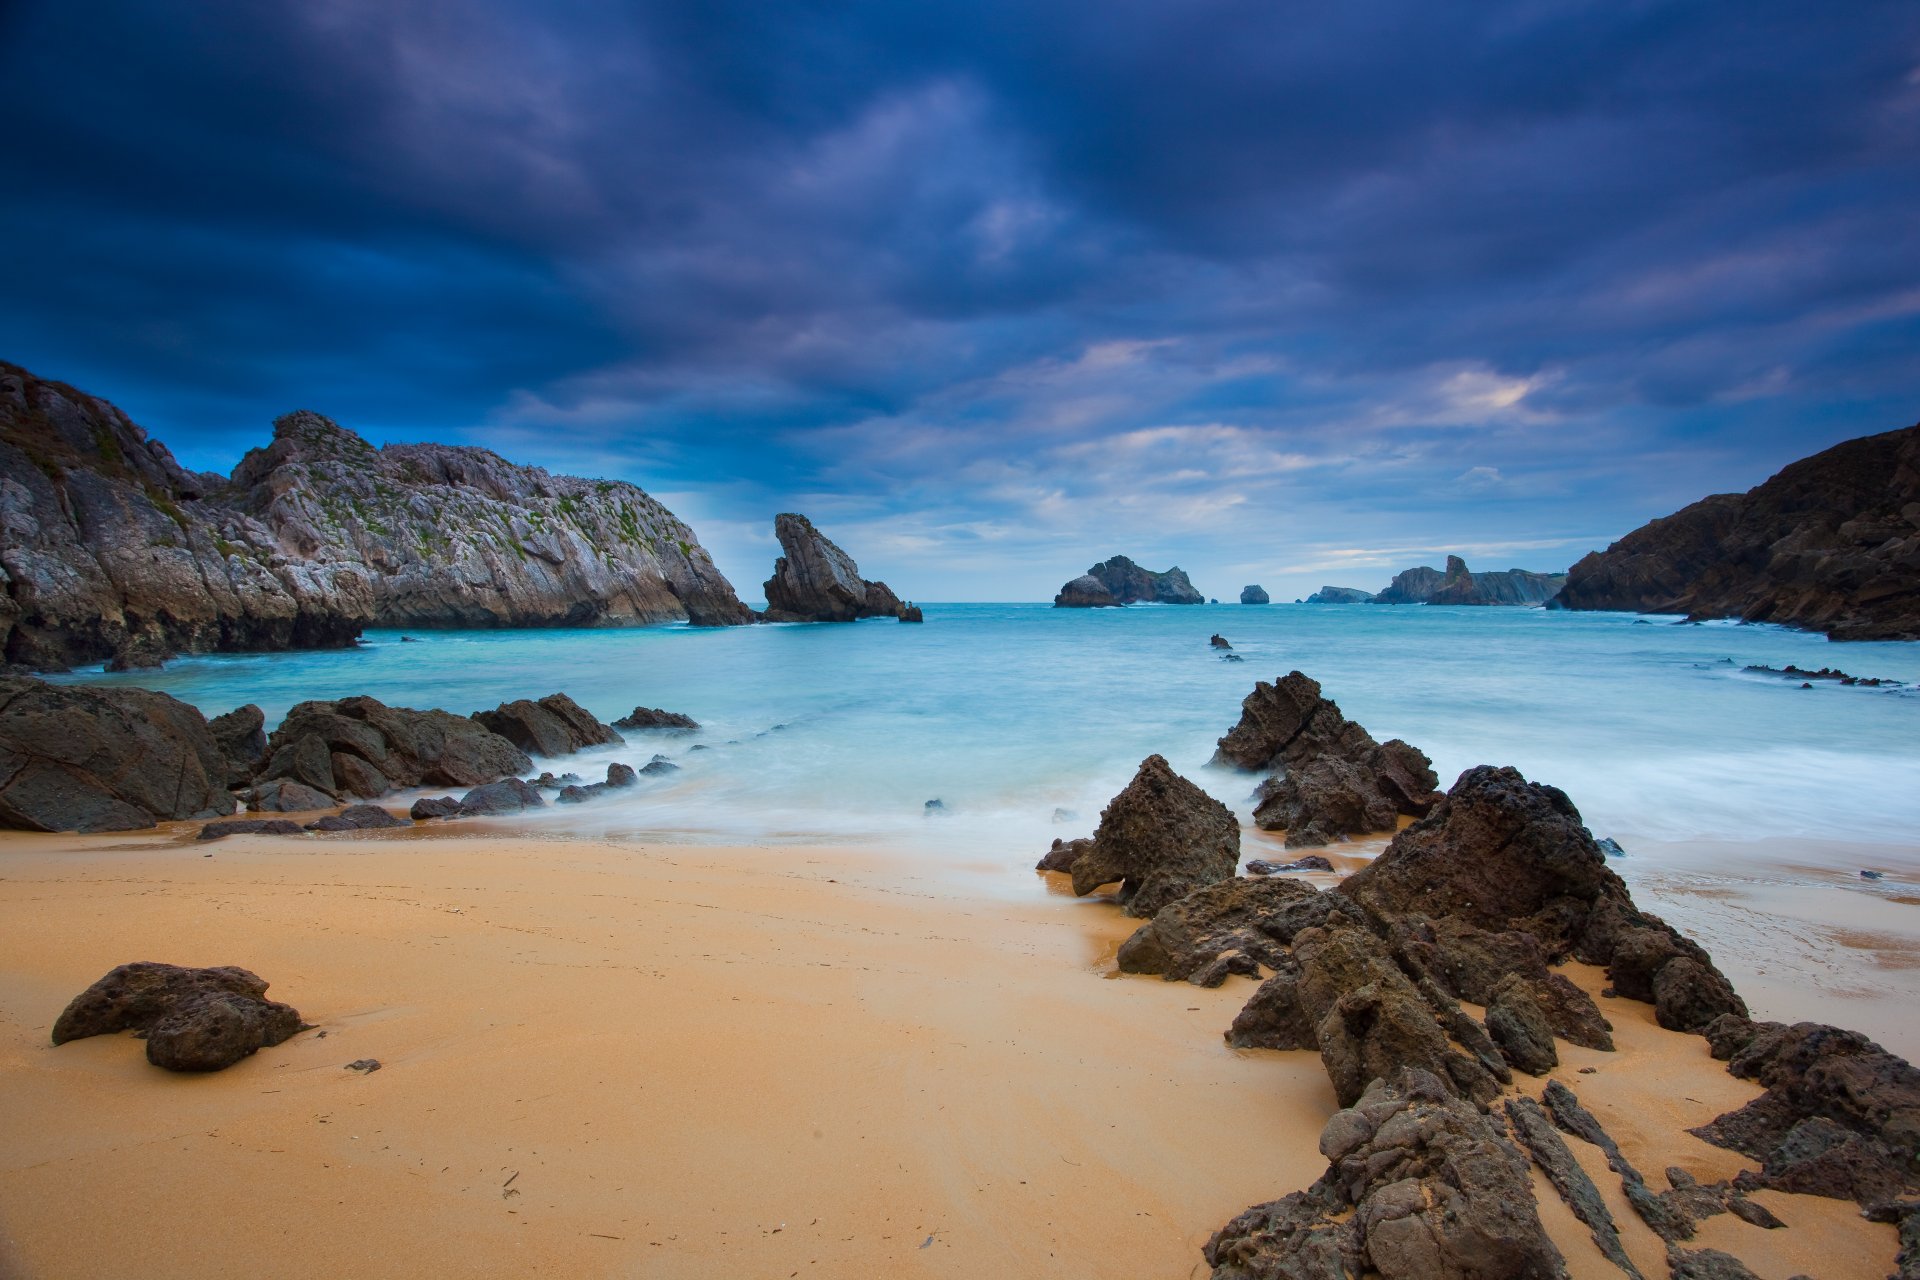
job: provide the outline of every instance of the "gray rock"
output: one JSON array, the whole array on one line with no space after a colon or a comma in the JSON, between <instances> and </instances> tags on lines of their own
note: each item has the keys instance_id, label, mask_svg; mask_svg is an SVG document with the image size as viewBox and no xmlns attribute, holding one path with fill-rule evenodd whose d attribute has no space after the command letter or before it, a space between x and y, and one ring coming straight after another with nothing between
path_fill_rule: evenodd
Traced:
<instances>
[{"instance_id":1,"label":"gray rock","mask_svg":"<svg viewBox=\"0 0 1920 1280\"><path fill-rule=\"evenodd\" d=\"M1164 572L1147 571L1124 556L1116 556L1091 568L1088 573L1067 583L1054 600L1055 607L1109 607L1141 602L1192 605L1204 604L1206 598L1194 589L1185 572L1176 566Z\"/></svg>"},{"instance_id":2,"label":"gray rock","mask_svg":"<svg viewBox=\"0 0 1920 1280\"><path fill-rule=\"evenodd\" d=\"M1243 587L1239 599L1240 603L1244 605L1256 604L1261 605L1268 604L1270 600L1267 592L1260 586L1256 584Z\"/></svg>"},{"instance_id":3,"label":"gray rock","mask_svg":"<svg viewBox=\"0 0 1920 1280\"><path fill-rule=\"evenodd\" d=\"M625 740L563 693L555 693L535 701L523 699L504 703L492 711L473 713L472 719L532 755L553 756L568 754L592 746L621 744Z\"/></svg>"},{"instance_id":4,"label":"gray rock","mask_svg":"<svg viewBox=\"0 0 1920 1280\"><path fill-rule=\"evenodd\" d=\"M775 562L773 577L765 583L767 621L848 622L871 617L889 617L920 622L919 611L902 602L885 583L863 579L854 560L801 515L783 512L775 517L775 532L783 553Z\"/></svg>"},{"instance_id":5,"label":"gray rock","mask_svg":"<svg viewBox=\"0 0 1920 1280\"><path fill-rule=\"evenodd\" d=\"M405 827L412 824L407 820L399 818L382 808L371 805L354 805L336 814L327 815L307 824L306 830L321 832L376 830Z\"/></svg>"},{"instance_id":6,"label":"gray rock","mask_svg":"<svg viewBox=\"0 0 1920 1280\"><path fill-rule=\"evenodd\" d=\"M474 720L440 711L390 707L366 696L332 701L303 702L293 707L269 739L269 756L258 782L287 778L331 795L373 799L392 790L424 786L475 786L529 770L531 761L522 749Z\"/></svg>"},{"instance_id":7,"label":"gray rock","mask_svg":"<svg viewBox=\"0 0 1920 1280\"><path fill-rule=\"evenodd\" d=\"M629 714L613 722L615 728L634 730L657 730L671 732L694 731L701 726L688 715L637 705Z\"/></svg>"},{"instance_id":8,"label":"gray rock","mask_svg":"<svg viewBox=\"0 0 1920 1280\"><path fill-rule=\"evenodd\" d=\"M1642 1280L1641 1274L1628 1256L1619 1237L1618 1228L1599 1191L1554 1128L1539 1103L1528 1097L1508 1099L1504 1107L1518 1141L1524 1146L1578 1219L1587 1226L1602 1254L1634 1280Z\"/></svg>"},{"instance_id":9,"label":"gray rock","mask_svg":"<svg viewBox=\"0 0 1920 1280\"><path fill-rule=\"evenodd\" d=\"M416 821L457 816L460 812L460 801L452 796L446 796L435 798L422 798L415 801L410 810L410 817Z\"/></svg>"},{"instance_id":10,"label":"gray rock","mask_svg":"<svg viewBox=\"0 0 1920 1280\"><path fill-rule=\"evenodd\" d=\"M1277 969L1285 963L1287 949L1300 930L1324 924L1341 900L1300 881L1232 878L1201 888L1164 906L1120 946L1116 962L1123 972L1161 975L1168 980L1184 980L1215 987L1232 971L1257 976L1260 968ZM1238 958L1230 968L1214 964L1230 952Z\"/></svg>"},{"instance_id":11,"label":"gray rock","mask_svg":"<svg viewBox=\"0 0 1920 1280\"><path fill-rule=\"evenodd\" d=\"M232 819L205 824L196 835L198 841L211 841L234 835L258 834L263 835L302 835L305 831L300 825L288 819Z\"/></svg>"},{"instance_id":12,"label":"gray rock","mask_svg":"<svg viewBox=\"0 0 1920 1280\"><path fill-rule=\"evenodd\" d=\"M260 783L244 792L243 797L250 810L265 812L305 812L330 808L335 804L334 798L326 793L289 778L281 778Z\"/></svg>"},{"instance_id":13,"label":"gray rock","mask_svg":"<svg viewBox=\"0 0 1920 1280\"><path fill-rule=\"evenodd\" d=\"M517 778L507 778L474 788L461 797L458 816L485 816L515 813L528 809L545 807L545 802L536 788Z\"/></svg>"}]
</instances>

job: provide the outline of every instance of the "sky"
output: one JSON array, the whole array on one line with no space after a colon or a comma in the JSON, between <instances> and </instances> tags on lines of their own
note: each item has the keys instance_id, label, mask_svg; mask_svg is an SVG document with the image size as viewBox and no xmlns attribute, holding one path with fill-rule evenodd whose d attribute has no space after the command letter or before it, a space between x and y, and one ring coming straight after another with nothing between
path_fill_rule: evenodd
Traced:
<instances>
[{"instance_id":1,"label":"sky","mask_svg":"<svg viewBox=\"0 0 1920 1280\"><path fill-rule=\"evenodd\" d=\"M930 601L1040 599L1109 554L1186 568L1202 592L1227 599L1254 581L1287 600L1325 583L1379 589L1396 570L1459 552L1475 567L1553 569L1705 494L1750 488L1796 457L1920 418L1920 5L1878 0L1497 0L1457 6L1422 0L901 0L353 1L65 4L1 0L0 356L114 401L194 469L227 470L287 409L315 408L372 440L483 444L516 461L640 483L690 523L746 598L771 570L774 513L799 509L901 595Z\"/></svg>"}]
</instances>

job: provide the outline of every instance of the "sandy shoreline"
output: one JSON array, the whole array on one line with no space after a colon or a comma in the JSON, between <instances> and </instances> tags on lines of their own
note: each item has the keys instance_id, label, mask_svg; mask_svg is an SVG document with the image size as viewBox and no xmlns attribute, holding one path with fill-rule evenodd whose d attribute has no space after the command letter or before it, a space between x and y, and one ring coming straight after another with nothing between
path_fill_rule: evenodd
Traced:
<instances>
[{"instance_id":1,"label":"sandy shoreline","mask_svg":"<svg viewBox=\"0 0 1920 1280\"><path fill-rule=\"evenodd\" d=\"M1244 978L1212 991L1146 978L1109 978L1113 950L1135 924L1099 902L956 893L949 874L882 852L804 847L720 849L501 836L448 839L230 839L210 848L167 835L0 838L0 1263L7 1276L812 1275L1202 1276L1199 1244L1239 1209L1305 1185L1325 1168L1314 1141L1336 1102L1316 1054L1227 1050L1219 1035L1253 988ZM112 1036L51 1048L46 1031L67 1000L115 963L135 959L250 966L319 1028L212 1077L176 1077L147 1066L136 1041ZM1603 1000L1622 1045L1612 1056L1567 1048L1562 1072L1655 1179L1668 1164L1723 1178L1739 1160L1679 1132L1757 1094L1708 1058L1703 1040L1657 1030L1645 1005ZM1769 1235L1724 1215L1704 1224L1701 1244L1727 1235L1762 1275L1883 1276L1893 1229L1862 1224L1852 1204L1768 1195L1791 1229ZM1549 1192L1542 1209L1577 1276L1611 1272ZM1648 1274L1661 1274L1657 1241L1619 1204L1614 1211ZM384 1064L366 1077L343 1068L363 1056Z\"/></svg>"}]
</instances>

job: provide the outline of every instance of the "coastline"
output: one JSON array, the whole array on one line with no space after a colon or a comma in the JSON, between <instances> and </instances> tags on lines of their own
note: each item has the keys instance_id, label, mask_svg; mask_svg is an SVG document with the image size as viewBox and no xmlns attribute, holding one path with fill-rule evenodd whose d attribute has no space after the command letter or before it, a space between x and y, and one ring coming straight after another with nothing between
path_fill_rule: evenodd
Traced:
<instances>
[{"instance_id":1,"label":"coastline","mask_svg":"<svg viewBox=\"0 0 1920 1280\"><path fill-rule=\"evenodd\" d=\"M1237 977L1218 990L1113 974L1113 952L1135 925L1098 899L1065 898L1047 876L1024 896L968 893L949 866L882 849L644 845L506 832L191 843L192 823L151 834L0 837L1 1125L12 1136L0 1172L0 1271L9 1276L257 1274L265 1258L276 1275L772 1274L1103 1275L1201 1276L1200 1244L1229 1216L1310 1182L1325 1168L1314 1141L1336 1103L1317 1054L1227 1050L1219 1036L1254 986ZM317 1028L206 1078L160 1073L121 1035L50 1046L46 1031L64 1003L115 963L144 958L252 967ZM1621 1052L1564 1051L1562 1070L1644 1167L1726 1177L1741 1159L1682 1132L1758 1094L1708 1057L1702 1039L1658 1030L1646 1005L1602 999ZM1793 1229L1741 1247L1781 1280L1818 1262L1822 1277L1884 1275L1893 1229L1862 1223L1852 1204L1763 1194ZM1609 1271L1550 1191L1541 1212L1577 1277ZM1657 1241L1616 1205L1629 1250L1658 1272ZM1702 1225L1702 1244L1760 1230L1725 1215ZM383 1068L363 1077L343 1065L367 1056Z\"/></svg>"}]
</instances>

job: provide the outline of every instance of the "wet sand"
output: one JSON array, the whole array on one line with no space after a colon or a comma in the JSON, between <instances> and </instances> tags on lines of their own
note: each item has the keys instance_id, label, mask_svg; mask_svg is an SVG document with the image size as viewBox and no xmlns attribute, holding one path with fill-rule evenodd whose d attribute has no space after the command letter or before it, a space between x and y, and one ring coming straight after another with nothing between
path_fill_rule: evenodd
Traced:
<instances>
[{"instance_id":1,"label":"wet sand","mask_svg":"<svg viewBox=\"0 0 1920 1280\"><path fill-rule=\"evenodd\" d=\"M231 839L206 847L168 835L0 837L0 1221L0 1271L30 1277L315 1276L1199 1276L1204 1239L1243 1207L1306 1185L1324 1169L1315 1140L1335 1101L1316 1054L1229 1051L1220 1035L1254 985L1237 977L1217 991L1112 974L1112 951L1137 922L1035 883L1029 895L964 893L947 872L875 851L818 848L724 849L513 837ZM123 1035L50 1047L46 1033L65 1002L116 963L136 959L252 967L318 1028L211 1077L162 1073ZM1645 1006L1604 1000L1622 1045L1612 1056L1568 1048L1562 1074L1659 1186L1669 1164L1724 1177L1739 1161L1680 1132L1758 1093L1709 1059L1703 1040L1659 1031ZM1881 1277L1893 1256L1892 1229L1864 1224L1851 1204L1767 1196L1792 1230L1767 1234L1727 1216L1710 1220L1700 1241L1737 1251L1764 1276ZM1577 1275L1616 1275L1549 1193L1542 1210ZM1649 1275L1663 1274L1657 1243L1610 1192L1624 1234ZM344 1065L370 1056L383 1067L364 1077Z\"/></svg>"}]
</instances>

